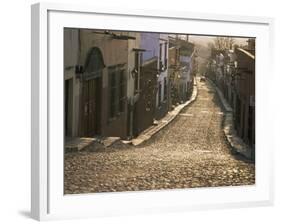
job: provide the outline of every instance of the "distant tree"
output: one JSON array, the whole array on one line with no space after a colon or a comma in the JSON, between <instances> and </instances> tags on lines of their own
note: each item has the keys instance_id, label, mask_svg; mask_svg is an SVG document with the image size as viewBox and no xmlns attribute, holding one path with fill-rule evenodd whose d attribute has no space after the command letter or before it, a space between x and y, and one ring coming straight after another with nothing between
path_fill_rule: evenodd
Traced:
<instances>
[{"instance_id":1,"label":"distant tree","mask_svg":"<svg viewBox=\"0 0 281 224\"><path fill-rule=\"evenodd\" d=\"M235 42L234 38L228 37L216 37L214 40L213 45L209 45L212 46L216 49L219 50L223 50L232 49Z\"/></svg>"},{"instance_id":2,"label":"distant tree","mask_svg":"<svg viewBox=\"0 0 281 224\"><path fill-rule=\"evenodd\" d=\"M209 50L215 49L215 46L213 42L209 42L208 41L207 46Z\"/></svg>"},{"instance_id":3,"label":"distant tree","mask_svg":"<svg viewBox=\"0 0 281 224\"><path fill-rule=\"evenodd\" d=\"M235 49L241 47L237 44L234 44L233 48Z\"/></svg>"}]
</instances>

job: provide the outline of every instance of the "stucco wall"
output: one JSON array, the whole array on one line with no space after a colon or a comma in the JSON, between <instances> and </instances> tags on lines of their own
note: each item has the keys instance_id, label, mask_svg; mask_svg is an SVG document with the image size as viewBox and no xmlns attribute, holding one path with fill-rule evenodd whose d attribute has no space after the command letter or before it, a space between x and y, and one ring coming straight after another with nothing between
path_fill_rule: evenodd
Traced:
<instances>
[{"instance_id":1,"label":"stucco wall","mask_svg":"<svg viewBox=\"0 0 281 224\"><path fill-rule=\"evenodd\" d=\"M123 138L125 138L127 134L127 105L124 105L124 111L120 113L117 117L113 119L109 119L108 115L109 113L109 100L108 77L108 67L120 64L124 64L123 68L125 69L126 77L130 81L128 69L129 68L128 63L129 41L127 40L114 39L112 35L108 34L104 34L103 31L85 30L81 30L81 49L80 64L85 65L86 60L88 53L91 48L96 47L101 51L103 58L105 66L103 70L102 78L101 109L101 134L104 136L117 136ZM119 35L128 35L128 32L114 32L114 34Z\"/></svg>"},{"instance_id":2,"label":"stucco wall","mask_svg":"<svg viewBox=\"0 0 281 224\"><path fill-rule=\"evenodd\" d=\"M68 125L72 126L71 131L72 129L70 136L78 136L79 132L79 114L80 92L80 81L76 78L75 73L75 67L78 63L79 58L79 33L77 29L73 29L65 28L64 31L64 79L67 80L72 80L72 82L70 82L72 85L71 90L72 88L72 102L71 109L70 113L72 117L71 120Z\"/></svg>"},{"instance_id":3,"label":"stucco wall","mask_svg":"<svg viewBox=\"0 0 281 224\"><path fill-rule=\"evenodd\" d=\"M141 33L140 48L147 50L144 52L143 53L143 62L144 62L154 57L158 57L159 55L159 42L160 34L158 33L147 33L143 32Z\"/></svg>"}]
</instances>

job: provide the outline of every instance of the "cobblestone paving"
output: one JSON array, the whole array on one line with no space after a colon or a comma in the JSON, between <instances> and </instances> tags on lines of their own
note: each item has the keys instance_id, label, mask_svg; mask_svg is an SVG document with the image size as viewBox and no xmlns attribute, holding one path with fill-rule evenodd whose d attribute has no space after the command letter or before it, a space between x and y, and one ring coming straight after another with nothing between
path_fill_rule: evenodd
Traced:
<instances>
[{"instance_id":1,"label":"cobblestone paving","mask_svg":"<svg viewBox=\"0 0 281 224\"><path fill-rule=\"evenodd\" d=\"M124 144L120 142L115 144L109 148L104 149L101 145L92 145L82 152L68 153L65 156L65 193L111 192L117 191L147 190L181 188L248 185L255 184L255 164L242 158L230 154L229 146L224 137L221 125L223 117L223 112L220 106L219 101L213 89L206 82L198 82L198 96L195 102L191 105L183 110L174 121L149 140L137 147Z\"/></svg>"}]
</instances>

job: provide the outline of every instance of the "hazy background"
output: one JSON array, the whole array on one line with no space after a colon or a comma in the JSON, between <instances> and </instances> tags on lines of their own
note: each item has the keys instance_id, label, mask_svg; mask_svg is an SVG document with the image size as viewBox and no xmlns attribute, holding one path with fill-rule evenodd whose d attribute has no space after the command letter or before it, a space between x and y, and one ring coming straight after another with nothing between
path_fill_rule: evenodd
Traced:
<instances>
[{"instance_id":1,"label":"hazy background","mask_svg":"<svg viewBox=\"0 0 281 224\"><path fill-rule=\"evenodd\" d=\"M193 43L207 47L207 45L209 42L213 42L216 37L217 36L204 36L194 35L190 35L189 38L190 42L194 42ZM234 38L236 37L232 38L235 39L235 44L242 45L248 44L247 43L248 37L244 38Z\"/></svg>"},{"instance_id":2,"label":"hazy background","mask_svg":"<svg viewBox=\"0 0 281 224\"><path fill-rule=\"evenodd\" d=\"M190 35L189 37L189 41L195 44L195 47L197 56L196 60L198 64L198 71L199 75L201 75L206 72L206 65L211 52L209 47L208 46L209 43L213 43L216 36L204 36L194 35ZM235 38L234 36L234 44L241 45L246 45L247 43L248 37L244 38Z\"/></svg>"}]
</instances>

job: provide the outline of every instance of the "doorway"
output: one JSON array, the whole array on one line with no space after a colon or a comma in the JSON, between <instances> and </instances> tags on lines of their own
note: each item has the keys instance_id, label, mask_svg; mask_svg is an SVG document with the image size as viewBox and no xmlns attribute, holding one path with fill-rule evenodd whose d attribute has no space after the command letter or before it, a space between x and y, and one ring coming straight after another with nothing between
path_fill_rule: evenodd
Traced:
<instances>
[{"instance_id":1,"label":"doorway","mask_svg":"<svg viewBox=\"0 0 281 224\"><path fill-rule=\"evenodd\" d=\"M100 135L101 133L101 77L96 78L88 80L83 83L83 98L84 112L83 110L84 116L83 122L84 130L84 136L90 137L96 135Z\"/></svg>"},{"instance_id":2,"label":"doorway","mask_svg":"<svg viewBox=\"0 0 281 224\"><path fill-rule=\"evenodd\" d=\"M83 74L82 93L82 130L83 136L90 137L96 135L101 135L101 110L102 84L103 70L105 67L101 50L96 47L89 49L85 64L85 69Z\"/></svg>"},{"instance_id":3,"label":"doorway","mask_svg":"<svg viewBox=\"0 0 281 224\"><path fill-rule=\"evenodd\" d=\"M73 99L72 101L73 93L73 80L71 79L67 79L69 80L65 80L64 93L64 128L65 136L72 136L72 111Z\"/></svg>"}]
</instances>

